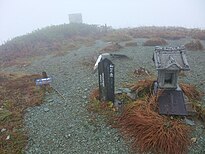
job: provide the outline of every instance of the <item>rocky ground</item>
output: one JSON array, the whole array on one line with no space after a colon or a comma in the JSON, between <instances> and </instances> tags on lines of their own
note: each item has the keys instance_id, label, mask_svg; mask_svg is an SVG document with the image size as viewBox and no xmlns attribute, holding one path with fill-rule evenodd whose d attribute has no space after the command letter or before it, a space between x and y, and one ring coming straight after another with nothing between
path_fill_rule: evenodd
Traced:
<instances>
[{"instance_id":1,"label":"rocky ground","mask_svg":"<svg viewBox=\"0 0 205 154\"><path fill-rule=\"evenodd\" d=\"M117 131L104 123L101 117L97 118L95 123L86 108L90 91L98 86L98 80L97 73L93 74L92 65L93 64L92 59L98 55L98 51L107 45L107 43L100 41L96 41L95 45L87 47L82 47L75 51L69 52L65 55L61 57L57 57L50 55L38 59L28 66L19 68L17 67L13 67L2 69L2 71L10 71L23 72L35 74L43 71L47 72L48 76L52 77L52 82L51 86L62 94L65 100L58 94L54 91L50 93L47 93L43 104L27 110L25 117L25 123L29 138L29 142L25 153L54 153L58 154L63 153L76 153L81 154L86 153L108 153L110 154L119 153L123 154L130 153L129 146L123 139ZM145 39L137 39L138 46L134 47L126 47L117 52L118 53L127 55L130 59L113 59L113 63L115 64L115 81L116 89L122 86L122 83L132 82L144 78L142 77L137 78L133 74L134 70L142 66L149 70L152 75L156 75L155 68L151 58L155 47L143 47L142 44ZM190 72L185 73L185 76L181 77L180 81L197 85L201 90L205 92L205 51L198 51L192 52L190 51L186 53L191 68ZM193 135L198 138L196 144L191 148L190 153L204 153L205 137L204 127L201 125L197 125L197 132ZM176 41L169 41L170 46L182 45L189 41L184 39ZM205 98L203 98L203 104L205 104Z\"/></svg>"}]
</instances>

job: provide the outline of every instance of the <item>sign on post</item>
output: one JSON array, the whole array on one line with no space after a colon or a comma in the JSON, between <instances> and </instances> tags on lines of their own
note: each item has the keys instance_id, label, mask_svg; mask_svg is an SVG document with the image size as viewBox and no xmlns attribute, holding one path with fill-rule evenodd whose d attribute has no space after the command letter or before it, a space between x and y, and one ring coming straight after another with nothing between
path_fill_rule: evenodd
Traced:
<instances>
[{"instance_id":1,"label":"sign on post","mask_svg":"<svg viewBox=\"0 0 205 154\"><path fill-rule=\"evenodd\" d=\"M51 83L51 78L49 77L50 78L46 78L36 79L36 85L39 86L45 85Z\"/></svg>"},{"instance_id":2,"label":"sign on post","mask_svg":"<svg viewBox=\"0 0 205 154\"><path fill-rule=\"evenodd\" d=\"M114 65L111 61L106 58L102 60L98 63L98 67L99 83L100 99L104 101L110 101L114 102L115 98L114 93Z\"/></svg>"}]
</instances>

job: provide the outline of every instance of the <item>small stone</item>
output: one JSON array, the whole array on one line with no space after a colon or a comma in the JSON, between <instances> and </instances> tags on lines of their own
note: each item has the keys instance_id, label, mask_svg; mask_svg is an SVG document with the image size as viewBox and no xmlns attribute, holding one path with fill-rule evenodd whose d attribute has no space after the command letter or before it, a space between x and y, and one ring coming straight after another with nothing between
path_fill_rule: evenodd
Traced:
<instances>
[{"instance_id":1,"label":"small stone","mask_svg":"<svg viewBox=\"0 0 205 154\"><path fill-rule=\"evenodd\" d=\"M197 139L198 138L194 137L190 139L192 140L191 141L192 143L196 143Z\"/></svg>"},{"instance_id":2,"label":"small stone","mask_svg":"<svg viewBox=\"0 0 205 154\"><path fill-rule=\"evenodd\" d=\"M185 116L185 123L191 126L194 126L195 125L194 121L191 120L186 118Z\"/></svg>"},{"instance_id":3,"label":"small stone","mask_svg":"<svg viewBox=\"0 0 205 154\"><path fill-rule=\"evenodd\" d=\"M50 103L54 101L53 99L49 99L48 102Z\"/></svg>"},{"instance_id":4,"label":"small stone","mask_svg":"<svg viewBox=\"0 0 205 154\"><path fill-rule=\"evenodd\" d=\"M122 92L123 93L131 93L131 90L128 88L119 88L118 90Z\"/></svg>"},{"instance_id":5,"label":"small stone","mask_svg":"<svg viewBox=\"0 0 205 154\"><path fill-rule=\"evenodd\" d=\"M38 151L38 148L35 148L35 151Z\"/></svg>"},{"instance_id":6,"label":"small stone","mask_svg":"<svg viewBox=\"0 0 205 154\"><path fill-rule=\"evenodd\" d=\"M4 128L2 128L1 131L2 133L7 130Z\"/></svg>"},{"instance_id":7,"label":"small stone","mask_svg":"<svg viewBox=\"0 0 205 154\"><path fill-rule=\"evenodd\" d=\"M86 96L82 96L83 99L86 99L88 97Z\"/></svg>"},{"instance_id":8,"label":"small stone","mask_svg":"<svg viewBox=\"0 0 205 154\"><path fill-rule=\"evenodd\" d=\"M9 134L6 138L6 140L9 140L10 139L10 135Z\"/></svg>"},{"instance_id":9,"label":"small stone","mask_svg":"<svg viewBox=\"0 0 205 154\"><path fill-rule=\"evenodd\" d=\"M71 134L67 134L66 136L65 134L65 138L67 138L67 139L71 137Z\"/></svg>"},{"instance_id":10,"label":"small stone","mask_svg":"<svg viewBox=\"0 0 205 154\"><path fill-rule=\"evenodd\" d=\"M136 93L127 93L127 97L128 96L133 100L135 100L137 96L136 97Z\"/></svg>"},{"instance_id":11,"label":"small stone","mask_svg":"<svg viewBox=\"0 0 205 154\"><path fill-rule=\"evenodd\" d=\"M83 90L85 91L89 90L87 89L87 88Z\"/></svg>"},{"instance_id":12,"label":"small stone","mask_svg":"<svg viewBox=\"0 0 205 154\"><path fill-rule=\"evenodd\" d=\"M117 91L116 89L115 94L122 94L122 91L118 90Z\"/></svg>"},{"instance_id":13,"label":"small stone","mask_svg":"<svg viewBox=\"0 0 205 154\"><path fill-rule=\"evenodd\" d=\"M70 129L75 125L70 124L68 127Z\"/></svg>"},{"instance_id":14,"label":"small stone","mask_svg":"<svg viewBox=\"0 0 205 154\"><path fill-rule=\"evenodd\" d=\"M49 108L44 108L44 111L47 112L49 111Z\"/></svg>"}]
</instances>

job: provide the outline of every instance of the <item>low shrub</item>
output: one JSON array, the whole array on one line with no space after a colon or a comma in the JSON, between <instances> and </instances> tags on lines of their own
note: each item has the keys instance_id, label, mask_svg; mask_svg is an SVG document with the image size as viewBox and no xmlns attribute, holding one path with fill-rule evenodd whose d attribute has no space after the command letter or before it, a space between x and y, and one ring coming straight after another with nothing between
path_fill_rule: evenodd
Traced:
<instances>
[{"instance_id":1,"label":"low shrub","mask_svg":"<svg viewBox=\"0 0 205 154\"><path fill-rule=\"evenodd\" d=\"M150 39L143 43L145 44L142 45L147 46L163 46L168 44L164 39L158 38L152 38Z\"/></svg>"},{"instance_id":2,"label":"low shrub","mask_svg":"<svg viewBox=\"0 0 205 154\"><path fill-rule=\"evenodd\" d=\"M134 106L128 106L128 108L125 108L123 114L117 118L116 126L117 126L124 137L129 140L131 139L132 147L141 153L149 152L170 154L177 153L187 153L189 143L189 138L190 128L178 119L172 119L168 117L159 115L158 113L153 111L149 104L153 102L137 100Z\"/></svg>"},{"instance_id":3,"label":"low shrub","mask_svg":"<svg viewBox=\"0 0 205 154\"><path fill-rule=\"evenodd\" d=\"M133 47L137 46L137 42L129 42L125 43L125 46L128 47L130 46Z\"/></svg>"},{"instance_id":4,"label":"low shrub","mask_svg":"<svg viewBox=\"0 0 205 154\"><path fill-rule=\"evenodd\" d=\"M192 39L192 41L186 44L185 45L186 49L188 50L195 51L199 50L203 50L204 48L202 44L199 40L198 40L193 41Z\"/></svg>"},{"instance_id":5,"label":"low shrub","mask_svg":"<svg viewBox=\"0 0 205 154\"><path fill-rule=\"evenodd\" d=\"M27 134L23 128L24 124L24 115L26 108L34 106L39 105L42 103L45 92L45 89L41 88L37 88L34 81L37 78L41 78L41 75L35 74L37 75L29 75L5 74L1 73L0 76L0 131L0 153L3 154L12 153L10 154L19 153L23 153L23 149L24 150L28 140ZM1 130L4 129L4 131Z\"/></svg>"},{"instance_id":6,"label":"low shrub","mask_svg":"<svg viewBox=\"0 0 205 154\"><path fill-rule=\"evenodd\" d=\"M113 31L115 32L108 33L104 36L103 40L110 42L116 42L131 41L132 39L132 37L125 32L123 31Z\"/></svg>"},{"instance_id":7,"label":"low shrub","mask_svg":"<svg viewBox=\"0 0 205 154\"><path fill-rule=\"evenodd\" d=\"M119 50L123 48L120 44L116 43L112 43L112 44L107 46L104 48L100 50L100 53L110 52L114 52Z\"/></svg>"}]
</instances>

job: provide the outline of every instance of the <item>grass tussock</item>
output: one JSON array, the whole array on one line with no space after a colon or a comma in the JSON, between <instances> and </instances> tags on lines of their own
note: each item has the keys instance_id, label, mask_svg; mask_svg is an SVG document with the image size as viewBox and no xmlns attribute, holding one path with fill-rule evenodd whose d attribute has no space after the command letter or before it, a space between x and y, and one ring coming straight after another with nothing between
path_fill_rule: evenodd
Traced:
<instances>
[{"instance_id":1,"label":"grass tussock","mask_svg":"<svg viewBox=\"0 0 205 154\"><path fill-rule=\"evenodd\" d=\"M93 68L96 62L97 58L97 56L95 55L91 55L88 57L84 57L82 61L79 63L83 64L81 65L84 66L94 69Z\"/></svg>"},{"instance_id":2,"label":"grass tussock","mask_svg":"<svg viewBox=\"0 0 205 154\"><path fill-rule=\"evenodd\" d=\"M190 128L177 119L171 119L168 117L159 115L158 113L154 111L152 106L149 104L154 104L153 102L149 102L140 100L138 100L132 106L128 106L124 110L123 114L115 119L117 122L115 124L125 138L130 140L131 138L132 148L142 153L146 152L163 153L169 154L178 153L187 153L189 142L189 138Z\"/></svg>"},{"instance_id":3,"label":"grass tussock","mask_svg":"<svg viewBox=\"0 0 205 154\"><path fill-rule=\"evenodd\" d=\"M148 39L146 42L145 41L143 45L146 46L164 46L168 44L164 39L160 38L150 38L152 39Z\"/></svg>"},{"instance_id":4,"label":"grass tussock","mask_svg":"<svg viewBox=\"0 0 205 154\"><path fill-rule=\"evenodd\" d=\"M192 85L186 84L181 83L180 86L185 95L191 100L193 100L200 101L203 95L202 93L197 90L196 86Z\"/></svg>"},{"instance_id":5,"label":"grass tussock","mask_svg":"<svg viewBox=\"0 0 205 154\"><path fill-rule=\"evenodd\" d=\"M187 84L180 84L180 86L182 89L185 95L188 97L192 104L193 109L196 110L197 117L204 122L205 122L205 106L204 106L200 103L198 102L201 101L202 97L205 94L197 90L196 86Z\"/></svg>"},{"instance_id":6,"label":"grass tussock","mask_svg":"<svg viewBox=\"0 0 205 154\"><path fill-rule=\"evenodd\" d=\"M89 112L97 113L102 115L109 116L107 115L112 115L114 110L115 110L115 109L112 102L101 102L100 99L99 89L97 88L95 89L91 92L91 93L89 97L90 102L88 103L87 108Z\"/></svg>"},{"instance_id":7,"label":"grass tussock","mask_svg":"<svg viewBox=\"0 0 205 154\"><path fill-rule=\"evenodd\" d=\"M129 42L125 43L125 46L128 47L134 47L138 45L138 43L136 42Z\"/></svg>"},{"instance_id":8,"label":"grass tussock","mask_svg":"<svg viewBox=\"0 0 205 154\"><path fill-rule=\"evenodd\" d=\"M118 30L120 31L115 31L108 33L104 36L103 40L109 42L119 42L117 43L121 42L126 41L131 41L132 39L133 38L124 31L122 31Z\"/></svg>"},{"instance_id":9,"label":"grass tussock","mask_svg":"<svg viewBox=\"0 0 205 154\"><path fill-rule=\"evenodd\" d=\"M148 79L146 80L141 80L135 83L127 85L132 91L136 91L136 92L138 96L138 97L142 98L146 96L148 96L152 94L153 86L153 81L155 80Z\"/></svg>"},{"instance_id":10,"label":"grass tussock","mask_svg":"<svg viewBox=\"0 0 205 154\"><path fill-rule=\"evenodd\" d=\"M0 130L4 129L6 131L0 132L0 152L1 154L12 153L10 154L22 153L27 143L27 136L25 131L23 128L24 123L23 118L24 113L26 108L38 105L42 102L44 96L44 92L46 92L42 89L38 89L35 85L34 79L36 78L40 78L42 76L38 75L23 75L3 74L3 72L0 76Z\"/></svg>"},{"instance_id":11,"label":"grass tussock","mask_svg":"<svg viewBox=\"0 0 205 154\"><path fill-rule=\"evenodd\" d=\"M198 40L193 41L192 39L192 41L186 44L185 45L186 49L188 50L195 51L199 50L203 50L204 48L202 44L199 40Z\"/></svg>"},{"instance_id":12,"label":"grass tussock","mask_svg":"<svg viewBox=\"0 0 205 154\"><path fill-rule=\"evenodd\" d=\"M99 92L99 88L95 88L97 89L92 90L89 97L90 100L95 100L93 99L99 100L100 99Z\"/></svg>"},{"instance_id":13,"label":"grass tussock","mask_svg":"<svg viewBox=\"0 0 205 154\"><path fill-rule=\"evenodd\" d=\"M130 29L128 30L129 34L135 38L143 38L158 37L171 40L177 40L183 38L185 38L188 34L189 36L190 30L185 28L179 27L160 27L150 26L148 27L141 27Z\"/></svg>"},{"instance_id":14,"label":"grass tussock","mask_svg":"<svg viewBox=\"0 0 205 154\"><path fill-rule=\"evenodd\" d=\"M138 77L141 76L146 76L144 75L149 76L150 76L151 73L146 69L143 67L139 67L139 68L134 70L134 75Z\"/></svg>"},{"instance_id":15,"label":"grass tussock","mask_svg":"<svg viewBox=\"0 0 205 154\"><path fill-rule=\"evenodd\" d=\"M191 34L193 39L205 40L205 30L198 30L196 29L192 31Z\"/></svg>"},{"instance_id":16,"label":"grass tussock","mask_svg":"<svg viewBox=\"0 0 205 154\"><path fill-rule=\"evenodd\" d=\"M109 45L100 50L100 53L113 52L118 51L123 48L120 44L116 43L113 43Z\"/></svg>"}]
</instances>

